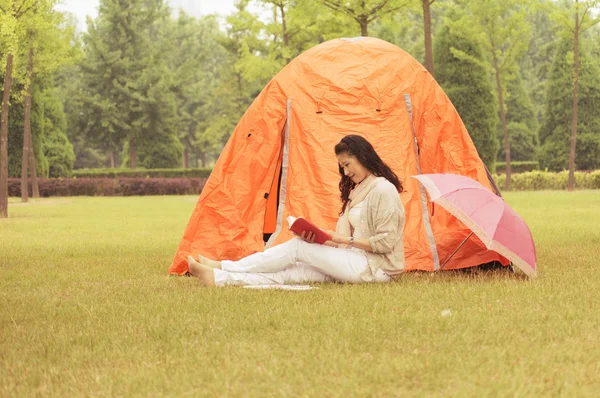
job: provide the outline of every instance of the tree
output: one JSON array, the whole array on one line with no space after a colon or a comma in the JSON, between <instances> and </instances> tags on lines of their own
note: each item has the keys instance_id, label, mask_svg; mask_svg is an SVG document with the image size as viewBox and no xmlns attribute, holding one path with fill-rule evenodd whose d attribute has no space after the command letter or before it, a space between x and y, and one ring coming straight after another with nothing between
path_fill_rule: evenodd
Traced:
<instances>
[{"instance_id":1,"label":"tree","mask_svg":"<svg viewBox=\"0 0 600 398\"><path fill-rule=\"evenodd\" d=\"M150 118L146 112L157 108L148 105L148 99L143 95L149 93L147 84L159 81L148 70L161 68L151 62L157 58L152 49L157 47L153 40L160 25L159 21L168 12L162 0L101 0L98 17L93 21L88 18L88 32L84 35L85 55L82 65L83 99L85 103L83 107L84 114L82 118L87 123L83 126L83 132L97 145L110 152L117 152L127 141L129 167L136 168L136 139L140 137ZM167 108L165 112L171 112L171 108ZM159 107L157 112L163 112Z\"/></svg>"},{"instance_id":2,"label":"tree","mask_svg":"<svg viewBox=\"0 0 600 398\"><path fill-rule=\"evenodd\" d=\"M398 46L409 53L423 64L433 76L434 72L433 43L434 30L432 26L443 23L442 19L450 7L450 3L446 0L413 0L407 8L401 13L395 13L384 16L373 24L373 29L375 32L375 36ZM435 2L438 6L432 7Z\"/></svg>"},{"instance_id":3,"label":"tree","mask_svg":"<svg viewBox=\"0 0 600 398\"><path fill-rule=\"evenodd\" d=\"M217 40L221 33L216 19L212 16L205 17L198 20L182 12L171 28L173 32L172 42L177 50L173 57L172 68L174 76L173 89L177 106L177 131L179 139L183 147L182 166L185 168L189 167L191 155L197 156L197 146L196 130L199 125L207 125L215 116L211 105L214 101L213 92L219 81L226 58L226 53Z\"/></svg>"},{"instance_id":4,"label":"tree","mask_svg":"<svg viewBox=\"0 0 600 398\"><path fill-rule=\"evenodd\" d=\"M473 20L474 34L481 37L483 46L486 50L491 64L495 79L498 102L504 136L504 140L506 167L506 189L511 190L511 172L510 163L511 159L508 127L505 104L505 85L511 74L517 66L517 62L526 50L528 45L530 28L526 19L528 11L526 0L464 0L469 16Z\"/></svg>"},{"instance_id":5,"label":"tree","mask_svg":"<svg viewBox=\"0 0 600 398\"><path fill-rule=\"evenodd\" d=\"M600 16L592 17L592 10L600 4L600 0L575 0L574 4L568 6L566 10L554 13L553 17L569 31L573 38L573 78L571 132L569 158L569 169L568 190L573 192L574 186L574 181L575 161L577 137L578 113L579 77L580 62L579 56L581 33L600 22Z\"/></svg>"},{"instance_id":6,"label":"tree","mask_svg":"<svg viewBox=\"0 0 600 398\"><path fill-rule=\"evenodd\" d=\"M544 111L546 84L556 48L556 44L558 40L556 32L557 28L550 17L549 7L554 7L554 0L539 0L541 7L535 9L527 16L527 20L531 27L531 35L527 51L519 60L519 68L525 89L532 101L534 108L535 114L538 124L542 123L542 119Z\"/></svg>"},{"instance_id":7,"label":"tree","mask_svg":"<svg viewBox=\"0 0 600 398\"><path fill-rule=\"evenodd\" d=\"M13 74L13 66L14 54L18 49L19 35L23 34L20 24L20 20L30 12L35 4L35 0L2 0L0 3L0 43L4 47L4 53L6 57L6 62L2 102L2 110L0 120L0 218L4 218L8 217L8 138L9 106L10 96Z\"/></svg>"},{"instance_id":8,"label":"tree","mask_svg":"<svg viewBox=\"0 0 600 398\"><path fill-rule=\"evenodd\" d=\"M272 5L274 8L273 19L273 23L276 27L273 32L276 36L280 36L282 41L282 46L281 51L286 65L290 62L291 58L290 43L290 31L288 28L288 21L286 18L286 14L291 4L291 0L258 0L265 5ZM281 24L279 27L278 20L279 16L281 19Z\"/></svg>"},{"instance_id":9,"label":"tree","mask_svg":"<svg viewBox=\"0 0 600 398\"><path fill-rule=\"evenodd\" d=\"M264 27L268 40L266 41L268 52L267 58L272 60L280 68L284 66L299 54L313 46L330 39L355 35L355 21L349 18L346 14L326 12L325 6L321 0L257 0L265 8L272 8L272 18L268 20Z\"/></svg>"},{"instance_id":10,"label":"tree","mask_svg":"<svg viewBox=\"0 0 600 398\"><path fill-rule=\"evenodd\" d=\"M170 33L170 9L164 4L163 0L146 0L142 3L143 13L146 18L140 28L146 29L146 34L143 38L146 49L141 55L143 67L135 83L135 94L131 106L131 110L134 117L132 127L136 134L135 139L137 146L134 156L138 156L142 166L146 168L170 168L180 166L182 151L182 146L177 136L177 104L174 91L176 77L173 73L171 55L178 54L173 49ZM130 150L133 143L131 136L127 143ZM128 161L128 156L124 155L124 160ZM127 151L131 157L132 151Z\"/></svg>"},{"instance_id":11,"label":"tree","mask_svg":"<svg viewBox=\"0 0 600 398\"><path fill-rule=\"evenodd\" d=\"M81 61L71 65L66 65L60 68L54 75L54 91L62 104L66 115L66 134L69 142L72 144L75 155L75 162L72 168L94 168L109 167L114 168L117 162L120 162L119 153L109 152L102 148L84 134L87 125L85 105L88 99L84 96L84 87L82 82ZM78 41L74 45L78 47Z\"/></svg>"},{"instance_id":12,"label":"tree","mask_svg":"<svg viewBox=\"0 0 600 398\"><path fill-rule=\"evenodd\" d=\"M103 150L86 136L87 121L86 108L87 98L84 93L82 66L84 62L81 35L75 33L70 39L72 51L75 55L76 62L63 65L53 74L54 92L63 105L63 109L66 116L66 135L73 148L75 159L74 168L96 168L109 166L113 168L119 159L117 153ZM66 26L73 27L78 23L73 15L65 14Z\"/></svg>"},{"instance_id":13,"label":"tree","mask_svg":"<svg viewBox=\"0 0 600 398\"><path fill-rule=\"evenodd\" d=\"M29 147L34 149L30 154L28 167L29 169L35 156L37 174L42 178L53 177L69 177L73 167L74 155L73 146L67 137L66 128L67 120L62 101L57 95L52 76L43 77L38 76L34 80L31 105L31 134L32 140ZM24 101L15 101L11 106L11 118L9 123L8 142L23 142L25 120L24 115L25 108ZM22 165L23 147L19 145L11 145L8 154L9 165L8 170L9 177L17 178L21 177ZM24 83L20 83L14 86L14 91L23 91L25 87Z\"/></svg>"},{"instance_id":14,"label":"tree","mask_svg":"<svg viewBox=\"0 0 600 398\"><path fill-rule=\"evenodd\" d=\"M386 16L375 22L373 25L374 36L396 45L401 48L423 64L425 63L425 50L423 44L424 39L423 34L423 29L420 28L420 16L416 13L412 12L402 13L398 13Z\"/></svg>"},{"instance_id":15,"label":"tree","mask_svg":"<svg viewBox=\"0 0 600 398\"><path fill-rule=\"evenodd\" d=\"M18 143L8 147L8 174L9 178L20 178L21 174L22 156L22 146L17 144L23 142L24 126L24 115L25 109L23 101L15 101L13 97L11 106L10 117L8 125L8 142ZM47 171L47 162L43 154L43 141L40 128L41 122L39 118L40 114L37 109L39 105L38 101L32 101L32 111L31 130L33 139L29 146L33 148L33 152L37 162L37 171L40 176L44 175ZM23 92L24 88L24 83L18 82L13 85L13 92ZM37 82L34 85L34 97L37 90L36 86ZM29 165L31 167L31 159Z\"/></svg>"},{"instance_id":16,"label":"tree","mask_svg":"<svg viewBox=\"0 0 600 398\"><path fill-rule=\"evenodd\" d=\"M69 62L75 57L71 50L71 39L74 33L74 25L64 24L64 15L53 10L56 0L41 0L34 5L33 13L23 20L26 37L22 42L21 47L26 54L27 62L22 62L28 66L25 75L25 103L23 144L21 174L21 195L23 203L28 200L28 162L31 162L33 197L39 197L35 157L32 151L31 116L31 106L34 76L38 75L43 76L51 74L61 65Z\"/></svg>"},{"instance_id":17,"label":"tree","mask_svg":"<svg viewBox=\"0 0 600 398\"><path fill-rule=\"evenodd\" d=\"M434 48L434 55L438 65L437 80L451 100L465 124L483 162L492 172L495 168L495 161L498 145L496 138L497 110L494 99L493 88L488 78L488 66L479 42L472 37L469 30L464 27L453 11L436 34L437 39Z\"/></svg>"},{"instance_id":18,"label":"tree","mask_svg":"<svg viewBox=\"0 0 600 398\"><path fill-rule=\"evenodd\" d=\"M47 163L47 170L45 174L49 178L70 177L73 168L75 159L74 149L67 135L67 118L63 104L56 92L54 80L50 75L34 87L34 99L37 99L38 105L34 109L40 124L40 135L43 139L43 155Z\"/></svg>"},{"instance_id":19,"label":"tree","mask_svg":"<svg viewBox=\"0 0 600 398\"><path fill-rule=\"evenodd\" d=\"M361 36L368 36L368 28L369 24L384 15L388 14L406 7L410 4L408 0L352 0L348 1L340 0L322 0L324 5L337 12L346 14L359 24L361 31Z\"/></svg>"},{"instance_id":20,"label":"tree","mask_svg":"<svg viewBox=\"0 0 600 398\"><path fill-rule=\"evenodd\" d=\"M423 10L424 24L424 35L425 57L425 65L429 72L434 76L433 50L432 48L431 19L431 6L436 0L421 0Z\"/></svg>"},{"instance_id":21,"label":"tree","mask_svg":"<svg viewBox=\"0 0 600 398\"><path fill-rule=\"evenodd\" d=\"M565 35L559 42L548 80L546 96L546 108L543 122L540 129L539 134L541 145L539 157L541 167L557 171L567 169L570 163L570 142L572 135L572 126L568 126L566 120L572 120L573 110L573 72L574 58L573 49L574 37ZM600 101L600 69L597 63L586 55L584 40L581 44L579 56L578 95L577 142L575 157L575 166L580 169L588 170L600 168L600 116L597 105Z\"/></svg>"},{"instance_id":22,"label":"tree","mask_svg":"<svg viewBox=\"0 0 600 398\"><path fill-rule=\"evenodd\" d=\"M30 48L27 64L26 89L25 103L24 122L23 144L22 155L21 188L21 196L22 202L28 202L28 171L27 167L30 153L33 153L32 147L31 130L31 100L33 84L33 48ZM32 164L32 180L34 195L34 197L39 197L39 188L37 188L37 178L34 161Z\"/></svg>"},{"instance_id":23,"label":"tree","mask_svg":"<svg viewBox=\"0 0 600 398\"><path fill-rule=\"evenodd\" d=\"M539 125L533 104L525 87L522 80L520 70L516 69L513 74L512 78L507 82L507 90L506 106L510 111L507 115L507 123L510 139L511 160L520 161L529 161L536 160L537 154L539 150L539 140L538 135ZM503 130L498 129L497 136L500 143L497 159L501 161L505 159L504 140Z\"/></svg>"},{"instance_id":24,"label":"tree","mask_svg":"<svg viewBox=\"0 0 600 398\"><path fill-rule=\"evenodd\" d=\"M206 168L208 156L217 155L225 144L239 120L248 107L270 79L280 70L282 63L274 60L273 55L269 58L267 43L260 38L264 33L265 26L258 17L247 10L247 1L239 1L236 5L237 11L226 17L226 35L218 35L217 40L225 52L219 54L223 57L218 69L218 83L213 89L210 102L207 106L207 112L213 116L204 120L199 120L196 126L195 134L202 166Z\"/></svg>"}]
</instances>

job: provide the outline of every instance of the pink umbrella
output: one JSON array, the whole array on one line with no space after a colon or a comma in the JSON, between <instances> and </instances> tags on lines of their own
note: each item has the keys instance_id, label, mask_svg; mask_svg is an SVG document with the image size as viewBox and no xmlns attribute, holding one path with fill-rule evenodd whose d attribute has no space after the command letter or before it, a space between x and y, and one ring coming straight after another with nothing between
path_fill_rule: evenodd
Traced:
<instances>
[{"instance_id":1,"label":"pink umbrella","mask_svg":"<svg viewBox=\"0 0 600 398\"><path fill-rule=\"evenodd\" d=\"M536 276L536 250L530 230L524 220L498 196L476 181L468 177L454 174L424 174L415 176L427 190L433 203L437 203L469 227L489 249L495 251L508 259L530 277Z\"/></svg>"}]
</instances>

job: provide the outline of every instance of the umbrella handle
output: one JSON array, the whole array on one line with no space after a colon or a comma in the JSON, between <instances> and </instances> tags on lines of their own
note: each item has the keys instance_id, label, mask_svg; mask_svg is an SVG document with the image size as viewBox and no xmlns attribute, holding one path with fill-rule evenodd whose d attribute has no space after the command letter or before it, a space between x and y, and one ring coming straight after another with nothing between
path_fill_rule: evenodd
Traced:
<instances>
[{"instance_id":1,"label":"umbrella handle","mask_svg":"<svg viewBox=\"0 0 600 398\"><path fill-rule=\"evenodd\" d=\"M473 232L471 232L462 242L454 251L445 261L440 267L438 270L438 271L442 270L442 269L455 254L466 242L473 234Z\"/></svg>"}]
</instances>

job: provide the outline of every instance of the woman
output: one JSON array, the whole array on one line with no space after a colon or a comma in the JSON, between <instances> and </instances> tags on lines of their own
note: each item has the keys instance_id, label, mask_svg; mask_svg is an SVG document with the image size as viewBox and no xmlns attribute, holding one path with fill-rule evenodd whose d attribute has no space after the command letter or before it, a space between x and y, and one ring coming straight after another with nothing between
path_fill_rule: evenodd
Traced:
<instances>
[{"instance_id":1,"label":"woman","mask_svg":"<svg viewBox=\"0 0 600 398\"><path fill-rule=\"evenodd\" d=\"M395 173L382 160L368 141L357 135L346 135L335 147L335 153L338 160L341 179L339 186L341 193L342 206L335 232L328 231L333 238L324 245L314 244L314 236L303 236L236 261L215 261L199 256L199 263L190 256L188 262L190 273L198 278L206 286L274 284L335 281L356 283L365 282L386 282L404 270L403 232L405 221L404 209L399 194L404 188Z\"/></svg>"}]
</instances>

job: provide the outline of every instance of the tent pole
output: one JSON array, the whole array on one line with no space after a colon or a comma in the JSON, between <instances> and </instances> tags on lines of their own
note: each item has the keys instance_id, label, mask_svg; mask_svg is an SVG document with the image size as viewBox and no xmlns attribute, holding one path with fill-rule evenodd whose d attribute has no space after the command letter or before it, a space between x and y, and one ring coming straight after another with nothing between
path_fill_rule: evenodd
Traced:
<instances>
[{"instance_id":1,"label":"tent pole","mask_svg":"<svg viewBox=\"0 0 600 398\"><path fill-rule=\"evenodd\" d=\"M455 254L466 242L473 234L473 232L471 232L462 242L446 260L440 267L438 270L438 271L442 270L442 269L446 264Z\"/></svg>"}]
</instances>

